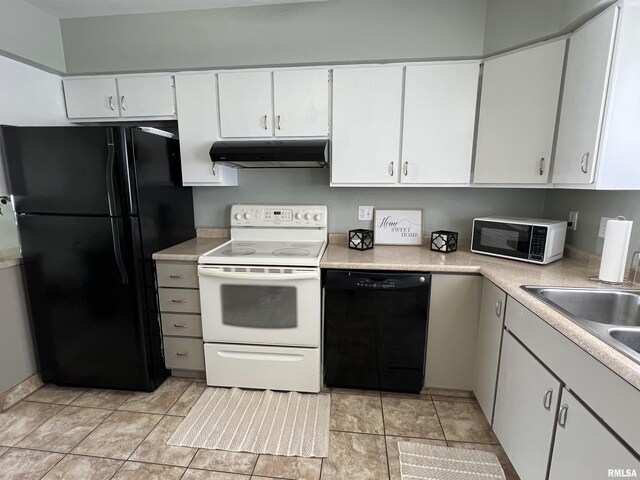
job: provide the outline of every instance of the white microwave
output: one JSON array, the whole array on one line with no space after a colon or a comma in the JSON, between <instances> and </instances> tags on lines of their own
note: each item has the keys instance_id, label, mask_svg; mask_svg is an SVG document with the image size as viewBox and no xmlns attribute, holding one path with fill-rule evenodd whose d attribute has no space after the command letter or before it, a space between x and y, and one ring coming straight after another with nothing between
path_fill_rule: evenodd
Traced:
<instances>
[{"instance_id":1,"label":"white microwave","mask_svg":"<svg viewBox=\"0 0 640 480\"><path fill-rule=\"evenodd\" d=\"M541 264L548 264L563 257L564 248L567 225L567 221L561 221L515 217L488 216L473 219L472 243L471 252L527 262Z\"/></svg>"}]
</instances>

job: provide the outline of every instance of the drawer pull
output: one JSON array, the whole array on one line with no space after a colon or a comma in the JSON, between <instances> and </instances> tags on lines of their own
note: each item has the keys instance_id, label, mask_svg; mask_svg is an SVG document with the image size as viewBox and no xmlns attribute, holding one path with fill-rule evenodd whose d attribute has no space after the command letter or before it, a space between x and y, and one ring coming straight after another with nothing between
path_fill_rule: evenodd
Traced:
<instances>
[{"instance_id":1,"label":"drawer pull","mask_svg":"<svg viewBox=\"0 0 640 480\"><path fill-rule=\"evenodd\" d=\"M173 303L177 303L181 304L186 303L187 300L185 299L173 299L171 300Z\"/></svg>"},{"instance_id":2,"label":"drawer pull","mask_svg":"<svg viewBox=\"0 0 640 480\"><path fill-rule=\"evenodd\" d=\"M180 324L174 323L174 327L179 328L187 328L188 326L188 324Z\"/></svg>"},{"instance_id":3,"label":"drawer pull","mask_svg":"<svg viewBox=\"0 0 640 480\"><path fill-rule=\"evenodd\" d=\"M187 357L191 355L191 353L189 352L176 352L176 355L182 357Z\"/></svg>"},{"instance_id":4,"label":"drawer pull","mask_svg":"<svg viewBox=\"0 0 640 480\"><path fill-rule=\"evenodd\" d=\"M184 277L184 275L180 274L181 275L171 274L168 276L173 279L183 279Z\"/></svg>"}]
</instances>

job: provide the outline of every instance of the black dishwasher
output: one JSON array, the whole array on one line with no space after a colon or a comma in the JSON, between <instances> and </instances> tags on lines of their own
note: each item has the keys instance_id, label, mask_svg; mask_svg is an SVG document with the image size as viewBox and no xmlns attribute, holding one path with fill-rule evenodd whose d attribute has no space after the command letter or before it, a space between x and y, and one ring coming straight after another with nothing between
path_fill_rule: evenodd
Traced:
<instances>
[{"instance_id":1,"label":"black dishwasher","mask_svg":"<svg viewBox=\"0 0 640 480\"><path fill-rule=\"evenodd\" d=\"M430 273L411 273L328 270L326 274L324 290L324 367L326 386L404 392L419 392L423 386L431 277Z\"/></svg>"}]
</instances>

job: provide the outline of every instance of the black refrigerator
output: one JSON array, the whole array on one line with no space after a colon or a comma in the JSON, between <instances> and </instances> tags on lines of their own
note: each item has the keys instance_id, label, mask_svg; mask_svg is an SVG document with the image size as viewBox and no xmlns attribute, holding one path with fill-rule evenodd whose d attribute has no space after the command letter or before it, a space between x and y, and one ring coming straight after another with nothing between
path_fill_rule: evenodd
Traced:
<instances>
[{"instance_id":1,"label":"black refrigerator","mask_svg":"<svg viewBox=\"0 0 640 480\"><path fill-rule=\"evenodd\" d=\"M192 189L182 186L178 141L135 128L115 127L23 127L1 126L0 135L18 225L28 301L42 381L59 385L152 391L167 377L162 350L161 328L155 290L154 269L151 257L154 252L194 237Z\"/></svg>"}]
</instances>

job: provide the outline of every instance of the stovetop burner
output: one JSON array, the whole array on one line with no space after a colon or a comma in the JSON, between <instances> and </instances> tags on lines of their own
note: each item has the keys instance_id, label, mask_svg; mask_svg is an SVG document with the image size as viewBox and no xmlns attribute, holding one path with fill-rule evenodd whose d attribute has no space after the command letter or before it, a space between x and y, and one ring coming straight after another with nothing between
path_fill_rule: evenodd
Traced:
<instances>
[{"instance_id":1,"label":"stovetop burner","mask_svg":"<svg viewBox=\"0 0 640 480\"><path fill-rule=\"evenodd\" d=\"M306 249L298 248L281 248L273 251L273 255L276 256L295 257L308 256L310 252Z\"/></svg>"},{"instance_id":2,"label":"stovetop burner","mask_svg":"<svg viewBox=\"0 0 640 480\"><path fill-rule=\"evenodd\" d=\"M221 252L224 256L232 257L239 256L247 256L252 255L257 251L255 250L256 249L243 247L237 248L236 249L235 247L228 250Z\"/></svg>"}]
</instances>

